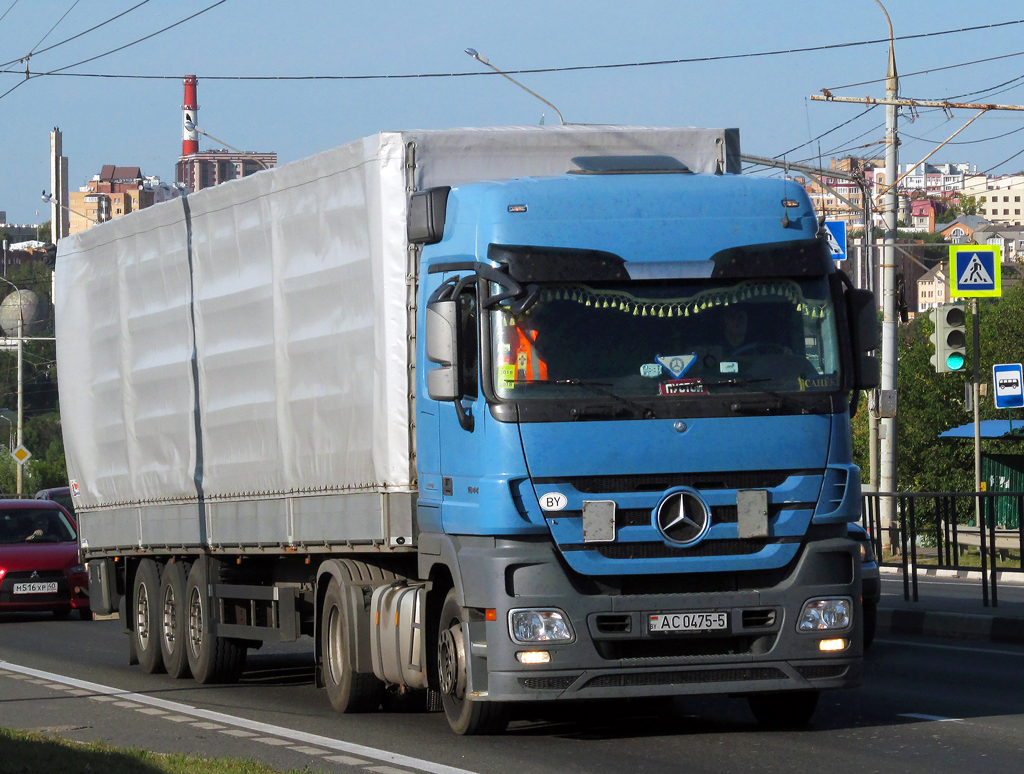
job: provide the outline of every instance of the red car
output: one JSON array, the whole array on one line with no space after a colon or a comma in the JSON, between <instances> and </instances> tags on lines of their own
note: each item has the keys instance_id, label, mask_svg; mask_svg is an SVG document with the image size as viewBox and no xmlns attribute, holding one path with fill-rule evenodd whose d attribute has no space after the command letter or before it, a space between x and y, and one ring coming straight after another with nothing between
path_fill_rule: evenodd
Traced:
<instances>
[{"instance_id":1,"label":"red car","mask_svg":"<svg viewBox=\"0 0 1024 774\"><path fill-rule=\"evenodd\" d=\"M51 500L0 500L0 612L52 611L57 618L65 617L76 609L84 620L92 619L89 602L87 568L80 562L76 524L60 505Z\"/></svg>"}]
</instances>

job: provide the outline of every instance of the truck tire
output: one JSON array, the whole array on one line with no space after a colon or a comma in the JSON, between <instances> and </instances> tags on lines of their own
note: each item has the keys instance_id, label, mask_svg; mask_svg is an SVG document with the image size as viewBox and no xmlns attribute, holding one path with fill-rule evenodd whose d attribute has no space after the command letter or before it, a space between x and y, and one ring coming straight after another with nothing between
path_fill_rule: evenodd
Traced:
<instances>
[{"instance_id":1,"label":"truck tire","mask_svg":"<svg viewBox=\"0 0 1024 774\"><path fill-rule=\"evenodd\" d=\"M457 598L455 589L451 589L446 596L439 621L437 650L437 675L443 709L452 730L461 735L476 735L499 734L505 730L508 720L505 706L501 703L476 701L467 695L468 675L467 650L462 628L464 615Z\"/></svg>"},{"instance_id":2,"label":"truck tire","mask_svg":"<svg viewBox=\"0 0 1024 774\"><path fill-rule=\"evenodd\" d=\"M186 652L187 619L186 596L186 587L189 568L188 563L172 562L165 566L160 585L160 635L159 639L162 660L168 674L176 679L190 676L189 664Z\"/></svg>"},{"instance_id":3,"label":"truck tire","mask_svg":"<svg viewBox=\"0 0 1024 774\"><path fill-rule=\"evenodd\" d=\"M132 632L139 664L144 672L151 674L163 672L163 664L160 653L159 639L160 623L159 606L160 574L159 567L155 561L147 558L140 562L135 575L132 598L132 622L134 627Z\"/></svg>"},{"instance_id":4,"label":"truck tire","mask_svg":"<svg viewBox=\"0 0 1024 774\"><path fill-rule=\"evenodd\" d=\"M771 729L795 729L805 726L810 720L816 709L820 692L813 690L807 691L792 691L748 696L748 701L751 711L762 726Z\"/></svg>"},{"instance_id":5,"label":"truck tire","mask_svg":"<svg viewBox=\"0 0 1024 774\"><path fill-rule=\"evenodd\" d=\"M877 604L865 604L863 607L863 616L864 620L863 629L863 647L865 651L870 648L874 640L877 627Z\"/></svg>"},{"instance_id":6,"label":"truck tire","mask_svg":"<svg viewBox=\"0 0 1024 774\"><path fill-rule=\"evenodd\" d=\"M351 628L341 587L336 578L331 578L323 602L320 631L321 637L322 675L330 701L335 710L341 713L367 712L376 710L381 702L384 684L372 673L360 673L355 671L351 662Z\"/></svg>"},{"instance_id":7,"label":"truck tire","mask_svg":"<svg viewBox=\"0 0 1024 774\"><path fill-rule=\"evenodd\" d=\"M195 680L201 684L236 682L245 664L246 647L231 639L211 634L213 617L209 595L209 581L206 563L202 561L195 561L188 574L185 591L186 609L186 627L185 648L189 668Z\"/></svg>"}]
</instances>

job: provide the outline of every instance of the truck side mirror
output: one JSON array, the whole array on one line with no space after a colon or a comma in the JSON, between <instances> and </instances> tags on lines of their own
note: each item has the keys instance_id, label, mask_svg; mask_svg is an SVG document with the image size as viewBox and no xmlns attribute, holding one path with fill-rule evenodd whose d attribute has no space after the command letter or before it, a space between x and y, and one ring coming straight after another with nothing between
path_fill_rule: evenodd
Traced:
<instances>
[{"instance_id":1,"label":"truck side mirror","mask_svg":"<svg viewBox=\"0 0 1024 774\"><path fill-rule=\"evenodd\" d=\"M427 372L427 389L429 398L440 401L456 401L462 395L459 382L458 343L458 302L454 299L434 300L428 304L425 318L427 358L430 362L440 364L439 368L432 369Z\"/></svg>"},{"instance_id":2,"label":"truck side mirror","mask_svg":"<svg viewBox=\"0 0 1024 774\"><path fill-rule=\"evenodd\" d=\"M865 354L880 347L881 331L878 321L877 309L874 295L871 291L862 289L853 289L848 292L854 363L854 388L858 390L873 389L879 386L881 379L880 366L877 358Z\"/></svg>"}]
</instances>

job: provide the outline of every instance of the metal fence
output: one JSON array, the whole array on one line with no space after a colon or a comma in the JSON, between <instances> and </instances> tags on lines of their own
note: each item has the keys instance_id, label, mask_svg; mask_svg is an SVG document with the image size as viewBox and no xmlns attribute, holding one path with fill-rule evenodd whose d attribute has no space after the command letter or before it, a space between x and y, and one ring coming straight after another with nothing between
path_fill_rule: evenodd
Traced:
<instances>
[{"instance_id":1,"label":"metal fence","mask_svg":"<svg viewBox=\"0 0 1024 774\"><path fill-rule=\"evenodd\" d=\"M1024 492L932 493L871 493L863 494L863 525L869 533L879 566L901 567L905 599L918 601L918 574L921 569L937 568L961 571L981 571L983 605L998 606L998 572L1023 572L1021 560L1024 552Z\"/></svg>"}]
</instances>

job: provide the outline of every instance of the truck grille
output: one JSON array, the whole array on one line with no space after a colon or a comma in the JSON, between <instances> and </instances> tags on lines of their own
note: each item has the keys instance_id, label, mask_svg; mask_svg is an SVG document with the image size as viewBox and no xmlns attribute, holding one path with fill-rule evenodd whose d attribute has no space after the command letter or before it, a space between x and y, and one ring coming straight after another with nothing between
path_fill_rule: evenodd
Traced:
<instances>
[{"instance_id":1,"label":"truck grille","mask_svg":"<svg viewBox=\"0 0 1024 774\"><path fill-rule=\"evenodd\" d=\"M551 677L542 677L520 678L519 683L524 687L529 689L544 690L563 690L569 687L577 677L571 676L553 676Z\"/></svg>"},{"instance_id":2,"label":"truck grille","mask_svg":"<svg viewBox=\"0 0 1024 774\"><path fill-rule=\"evenodd\" d=\"M806 665L796 667L797 672L803 677L810 680L817 679L825 679L838 678L844 676L850 668L846 665Z\"/></svg>"},{"instance_id":3,"label":"truck grille","mask_svg":"<svg viewBox=\"0 0 1024 774\"><path fill-rule=\"evenodd\" d=\"M699 684L725 682L761 681L787 679L787 675L779 669L771 668L730 668L722 669L643 673L616 674L599 676L592 679L585 684L584 688L602 688L671 685Z\"/></svg>"},{"instance_id":4,"label":"truck grille","mask_svg":"<svg viewBox=\"0 0 1024 774\"><path fill-rule=\"evenodd\" d=\"M607 660L693 658L746 655L752 652L754 644L761 637L749 636L728 636L722 637L691 636L671 638L616 639L596 641L595 645L601 657ZM775 640L772 634L769 639Z\"/></svg>"},{"instance_id":5,"label":"truck grille","mask_svg":"<svg viewBox=\"0 0 1024 774\"><path fill-rule=\"evenodd\" d=\"M568 544L559 546L563 552L574 551L597 551L603 558L620 560L637 559L650 559L727 556L755 554L763 550L769 543L765 540L706 540L692 547L679 548L656 542L613 543L605 544Z\"/></svg>"},{"instance_id":6,"label":"truck grille","mask_svg":"<svg viewBox=\"0 0 1024 774\"><path fill-rule=\"evenodd\" d=\"M632 475L580 476L562 478L549 477L535 479L535 484L549 484L568 483L581 493L590 494L641 492L659 492L676 486L688 486L700 490L737 489L767 489L781 486L790 476L822 476L823 470L779 470L775 471L738 471L703 473L649 474Z\"/></svg>"}]
</instances>

